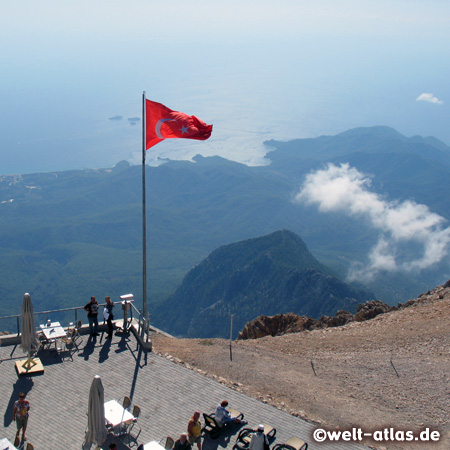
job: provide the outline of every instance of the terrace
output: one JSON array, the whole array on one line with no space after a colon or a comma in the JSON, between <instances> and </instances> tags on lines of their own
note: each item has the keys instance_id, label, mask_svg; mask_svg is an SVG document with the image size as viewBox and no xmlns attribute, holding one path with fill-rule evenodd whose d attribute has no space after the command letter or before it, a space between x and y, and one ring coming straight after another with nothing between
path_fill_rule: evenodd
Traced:
<instances>
[{"instance_id":1,"label":"terrace","mask_svg":"<svg viewBox=\"0 0 450 450\"><path fill-rule=\"evenodd\" d=\"M12 420L13 405L20 392L25 392L31 408L27 432L28 441L34 445L35 450L72 449L82 449L87 422L88 395L91 383L95 375L100 375L105 390L105 401L129 396L142 410L137 425L141 430L138 439L118 439L110 434L101 448L106 450L111 442L116 442L119 449L137 448L137 444L163 440L167 435L177 439L181 433L186 431L188 421L196 409L210 414L221 400L227 399L232 408L242 411L250 427L255 427L260 423L268 423L277 429L275 444L284 442L294 435L308 442L310 450L339 450L368 449L353 442L315 443L311 433L317 426L229 388L214 380L146 350L141 317L138 310L132 308L135 318L130 320L131 332L117 331L112 340L106 340L105 325L100 327L100 336L93 338L89 336L87 326L82 327L80 348L69 358L65 353L52 350L39 351L38 355L44 367L44 373L33 375L18 375L14 363L26 357L18 345L18 333L0 337L0 409L3 413L3 422L0 437L14 441L16 427ZM235 426L222 433L218 439L213 440L206 435L203 444L204 450L232 449L240 427ZM58 315L70 313L76 318L87 321L81 307L68 310L48 311L35 314L36 324L42 323L48 318L59 320ZM9 316L0 321L2 329L5 322L21 324L17 316ZM149 339L159 330L149 329ZM116 320L120 327L123 320Z\"/></svg>"}]
</instances>

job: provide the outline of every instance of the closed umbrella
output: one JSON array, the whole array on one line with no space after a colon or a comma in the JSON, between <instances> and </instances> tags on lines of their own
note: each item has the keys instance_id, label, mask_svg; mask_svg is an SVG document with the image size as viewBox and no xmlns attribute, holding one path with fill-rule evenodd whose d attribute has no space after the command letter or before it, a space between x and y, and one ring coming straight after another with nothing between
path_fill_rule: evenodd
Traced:
<instances>
[{"instance_id":1,"label":"closed umbrella","mask_svg":"<svg viewBox=\"0 0 450 450\"><path fill-rule=\"evenodd\" d=\"M89 393L88 416L88 429L86 433L86 441L97 444L98 447L103 444L107 437L107 431L105 423L104 402L104 390L100 376L96 375L93 380Z\"/></svg>"},{"instance_id":2,"label":"closed umbrella","mask_svg":"<svg viewBox=\"0 0 450 450\"><path fill-rule=\"evenodd\" d=\"M22 366L27 370L30 370L36 364L31 358L31 353L38 348L38 342L36 334L35 324L33 311L33 307L30 295L26 292L23 299L21 312L22 320L21 347L24 352L28 354L28 358Z\"/></svg>"}]
</instances>

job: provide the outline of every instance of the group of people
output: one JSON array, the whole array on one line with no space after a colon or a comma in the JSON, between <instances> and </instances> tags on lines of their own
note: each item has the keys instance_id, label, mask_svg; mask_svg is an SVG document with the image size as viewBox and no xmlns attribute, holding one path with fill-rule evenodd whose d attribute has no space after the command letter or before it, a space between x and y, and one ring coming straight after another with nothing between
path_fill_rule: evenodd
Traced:
<instances>
[{"instance_id":1,"label":"group of people","mask_svg":"<svg viewBox=\"0 0 450 450\"><path fill-rule=\"evenodd\" d=\"M199 411L195 411L188 423L187 432L182 433L179 438L175 441L173 449L176 450L192 450L192 446L196 443L198 450L202 450L201 436L202 432L202 426ZM218 404L215 413L215 419L218 425L221 427L230 423L234 423L242 425L246 425L248 422L232 415L227 409L228 401L225 400ZM259 425L252 437L250 445L250 450L267 450L265 444L269 445L267 437L264 433L264 425ZM144 446L142 444L142 447L136 450L143 450Z\"/></svg>"},{"instance_id":2,"label":"group of people","mask_svg":"<svg viewBox=\"0 0 450 450\"><path fill-rule=\"evenodd\" d=\"M84 306L84 310L88 312L87 316L89 324L90 333L90 337L99 336L98 329L98 315L99 305L96 300L95 296L92 296L90 302ZM106 303L103 314L108 326L108 334L107 339L112 339L113 335L113 325L112 321L114 318L113 312L114 304L108 295L104 298Z\"/></svg>"},{"instance_id":3,"label":"group of people","mask_svg":"<svg viewBox=\"0 0 450 450\"><path fill-rule=\"evenodd\" d=\"M202 428L199 411L195 411L193 415L190 419L187 426L187 432L181 434L179 439L174 442L174 450L192 450L192 446L196 443L198 450L202 450L201 436ZM26 432L30 406L29 402L25 398L25 394L21 392L18 400L14 403L13 414L13 419L16 423L17 429L15 444L18 445L20 434L22 430L22 441L26 440ZM248 422L237 417L233 417L227 409L228 403L226 399L216 406L215 419L220 427L229 423L234 423L244 425ZM260 424L252 437L249 450L266 450L268 443L267 437L264 433L264 426ZM116 443L111 443L109 449L117 449ZM143 450L144 446L140 445L137 450Z\"/></svg>"},{"instance_id":4,"label":"group of people","mask_svg":"<svg viewBox=\"0 0 450 450\"><path fill-rule=\"evenodd\" d=\"M215 419L219 426L222 426L228 423L247 424L247 421L232 416L230 412L226 409L228 405L228 401L224 400L217 406L215 414ZM269 442L267 437L264 433L264 425L260 424L253 434L249 446L249 450L267 450L269 447Z\"/></svg>"}]
</instances>

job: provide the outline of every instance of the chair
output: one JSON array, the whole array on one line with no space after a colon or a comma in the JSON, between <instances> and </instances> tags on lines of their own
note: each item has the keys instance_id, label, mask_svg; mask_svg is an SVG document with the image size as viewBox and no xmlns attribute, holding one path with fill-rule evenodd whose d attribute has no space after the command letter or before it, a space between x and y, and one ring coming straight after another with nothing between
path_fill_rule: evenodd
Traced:
<instances>
[{"instance_id":1,"label":"chair","mask_svg":"<svg viewBox=\"0 0 450 450\"><path fill-rule=\"evenodd\" d=\"M68 352L68 356L73 362L72 354L75 349L79 350L76 344L70 335L67 336L62 338L61 340L64 345L64 353Z\"/></svg>"},{"instance_id":2,"label":"chair","mask_svg":"<svg viewBox=\"0 0 450 450\"><path fill-rule=\"evenodd\" d=\"M73 336L72 335L74 341L76 341L79 339L81 339L80 332L80 330L82 326L82 321L80 320L78 320L75 325L74 329Z\"/></svg>"},{"instance_id":3,"label":"chair","mask_svg":"<svg viewBox=\"0 0 450 450\"><path fill-rule=\"evenodd\" d=\"M38 331L40 332L37 332L37 336L39 343L40 348L41 348L44 350L49 350L52 345L56 345L56 340L54 339L47 339L43 332L42 331Z\"/></svg>"},{"instance_id":4,"label":"chair","mask_svg":"<svg viewBox=\"0 0 450 450\"><path fill-rule=\"evenodd\" d=\"M244 414L239 411L235 410L231 408L228 408L228 411L232 417L234 417L240 420L243 420L244 418ZM223 424L226 425L228 424Z\"/></svg>"},{"instance_id":5,"label":"chair","mask_svg":"<svg viewBox=\"0 0 450 450\"><path fill-rule=\"evenodd\" d=\"M247 428L243 428L239 433L233 448L244 450L248 449L250 444L253 433L255 433L255 429ZM276 434L276 429L269 425L263 423L264 427L264 433L267 437L269 444L275 438Z\"/></svg>"},{"instance_id":6,"label":"chair","mask_svg":"<svg viewBox=\"0 0 450 450\"><path fill-rule=\"evenodd\" d=\"M167 450L171 450L173 447L175 442L173 438L169 436L167 436L165 441L164 448ZM158 442L160 445L164 438Z\"/></svg>"},{"instance_id":7,"label":"chair","mask_svg":"<svg viewBox=\"0 0 450 450\"><path fill-rule=\"evenodd\" d=\"M125 430L126 434L131 434L132 431L140 415L141 409L136 405L134 405L132 410L133 420L129 422L131 423L126 424L126 428ZM139 432L136 438L139 436L140 432L139 430Z\"/></svg>"},{"instance_id":8,"label":"chair","mask_svg":"<svg viewBox=\"0 0 450 450\"><path fill-rule=\"evenodd\" d=\"M175 440L171 437L169 435L166 439L166 441L164 447L167 450L171 450L173 448Z\"/></svg>"},{"instance_id":9,"label":"chair","mask_svg":"<svg viewBox=\"0 0 450 450\"><path fill-rule=\"evenodd\" d=\"M135 422L140 415L141 409L136 405L134 405L132 413L135 419L134 418Z\"/></svg>"},{"instance_id":10,"label":"chair","mask_svg":"<svg viewBox=\"0 0 450 450\"><path fill-rule=\"evenodd\" d=\"M118 437L127 447L127 448L131 448L130 449L136 445L137 445L139 436L140 435L142 430L141 429L137 424L136 427L131 427L131 428L127 434L124 434ZM137 433L133 434L131 430L138 430Z\"/></svg>"},{"instance_id":11,"label":"chair","mask_svg":"<svg viewBox=\"0 0 450 450\"><path fill-rule=\"evenodd\" d=\"M131 401L130 397L126 396L124 396L122 400L122 405L124 409L129 409L129 408L131 405Z\"/></svg>"},{"instance_id":12,"label":"chair","mask_svg":"<svg viewBox=\"0 0 450 450\"><path fill-rule=\"evenodd\" d=\"M216 439L219 435L222 428L227 426L231 423L236 423L232 421L221 424L217 421L215 417L215 413L209 414L203 413L204 420L206 425L202 428L202 431L209 431L211 439ZM242 422L244 418L244 414L239 411L229 408L228 407L228 411L232 417L238 419ZM248 424L245 421L241 424Z\"/></svg>"},{"instance_id":13,"label":"chair","mask_svg":"<svg viewBox=\"0 0 450 450\"><path fill-rule=\"evenodd\" d=\"M80 336L79 330L80 330L82 322L80 319L79 321L75 323L75 326L73 322L69 323L69 324L67 328L67 335L72 337L74 340Z\"/></svg>"},{"instance_id":14,"label":"chair","mask_svg":"<svg viewBox=\"0 0 450 450\"><path fill-rule=\"evenodd\" d=\"M137 445L137 441L142 430L138 425L136 425L137 421L140 415L141 409L137 406L135 404L132 411L133 419L128 422L122 424L121 426L122 428L120 433L114 435L122 441L130 448L134 445ZM136 426L138 431L135 435L132 433Z\"/></svg>"},{"instance_id":15,"label":"chair","mask_svg":"<svg viewBox=\"0 0 450 450\"><path fill-rule=\"evenodd\" d=\"M211 439L216 439L218 438L220 434L221 428L215 419L215 414L209 414L203 413L204 420L205 424L203 428L202 427L202 432L207 431L209 432Z\"/></svg>"},{"instance_id":16,"label":"chair","mask_svg":"<svg viewBox=\"0 0 450 450\"><path fill-rule=\"evenodd\" d=\"M291 437L287 442L283 444L278 444L274 446L272 450L307 450L309 445L300 439L295 437Z\"/></svg>"}]
</instances>

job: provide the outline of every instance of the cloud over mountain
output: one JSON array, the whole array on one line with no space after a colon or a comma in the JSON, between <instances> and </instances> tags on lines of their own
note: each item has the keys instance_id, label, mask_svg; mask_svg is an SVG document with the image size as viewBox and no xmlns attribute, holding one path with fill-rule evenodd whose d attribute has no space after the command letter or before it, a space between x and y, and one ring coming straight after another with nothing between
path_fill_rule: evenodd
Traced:
<instances>
[{"instance_id":1,"label":"cloud over mountain","mask_svg":"<svg viewBox=\"0 0 450 450\"><path fill-rule=\"evenodd\" d=\"M335 165L330 163L326 168L308 174L300 191L295 197L295 201L317 205L321 212L342 212L350 216L364 218L371 227L379 231L378 242L369 253L367 265L355 264L349 274L350 279L365 277L371 278L381 271L403 271L410 272L423 270L442 260L447 254L450 241L450 227L444 227L445 218L430 211L426 205L418 204L411 200L401 202L384 200L379 194L370 191L371 179L348 164Z\"/></svg>"}]
</instances>

